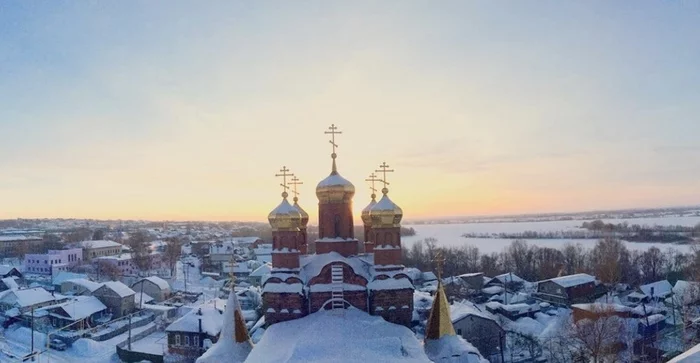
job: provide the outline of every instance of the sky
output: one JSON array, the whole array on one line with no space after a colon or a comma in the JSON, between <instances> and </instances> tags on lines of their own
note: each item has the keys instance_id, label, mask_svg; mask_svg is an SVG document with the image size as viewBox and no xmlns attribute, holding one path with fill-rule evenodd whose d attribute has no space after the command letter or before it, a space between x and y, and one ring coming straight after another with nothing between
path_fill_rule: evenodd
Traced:
<instances>
[{"instance_id":1,"label":"sky","mask_svg":"<svg viewBox=\"0 0 700 363\"><path fill-rule=\"evenodd\" d=\"M331 172L331 147L324 132L332 122L344 133L337 137L339 172L356 186L354 209L359 212L370 200L366 179L384 160L396 171L388 176L391 199L404 209L405 218L573 211L700 204L700 4L692 1L389 1L33 1L0 1L0 218L71 217L105 219L232 220L262 221L281 200L278 172L285 165L302 180L299 203L316 219L315 185Z\"/></svg>"}]
</instances>

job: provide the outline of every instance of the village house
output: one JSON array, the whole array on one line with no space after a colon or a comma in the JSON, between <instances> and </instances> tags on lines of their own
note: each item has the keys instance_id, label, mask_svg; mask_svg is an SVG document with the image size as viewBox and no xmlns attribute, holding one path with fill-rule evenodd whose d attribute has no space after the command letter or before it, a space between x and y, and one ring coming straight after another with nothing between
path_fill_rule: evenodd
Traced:
<instances>
[{"instance_id":1,"label":"village house","mask_svg":"<svg viewBox=\"0 0 700 363\"><path fill-rule=\"evenodd\" d=\"M59 290L61 294L76 296L91 296L93 292L102 286L102 284L89 280L85 278L77 278L75 279L69 279L62 282L59 287Z\"/></svg>"},{"instance_id":2,"label":"village house","mask_svg":"<svg viewBox=\"0 0 700 363\"><path fill-rule=\"evenodd\" d=\"M38 309L50 305L59 303L68 300L62 296L56 296L42 288L38 287L36 288L18 290L8 290L0 293L0 311L4 312L7 316L18 316L21 314L27 313L34 309Z\"/></svg>"},{"instance_id":3,"label":"village house","mask_svg":"<svg viewBox=\"0 0 700 363\"><path fill-rule=\"evenodd\" d=\"M567 305L592 302L594 300L596 291L596 278L590 275L581 273L572 275L558 277L551 279L542 281L537 284L537 290L536 297L554 304L563 305Z\"/></svg>"},{"instance_id":4,"label":"village house","mask_svg":"<svg viewBox=\"0 0 700 363\"><path fill-rule=\"evenodd\" d=\"M620 304L608 303L588 303L586 304L575 304L571 305L573 319L575 323L585 319L594 320L604 317L617 316L621 318L632 318L632 308Z\"/></svg>"},{"instance_id":5,"label":"village house","mask_svg":"<svg viewBox=\"0 0 700 363\"><path fill-rule=\"evenodd\" d=\"M84 260L89 261L96 257L107 256L112 256L121 253L122 249L122 245L116 242L107 240L96 240L92 241L83 241L78 243L78 246L83 249L83 256Z\"/></svg>"},{"instance_id":6,"label":"village house","mask_svg":"<svg viewBox=\"0 0 700 363\"><path fill-rule=\"evenodd\" d=\"M163 301L169 298L171 294L171 288L169 283L165 280L159 277L155 276L149 276L138 281L131 286L132 290L133 290L139 293L142 291L151 297L157 302Z\"/></svg>"},{"instance_id":7,"label":"village house","mask_svg":"<svg viewBox=\"0 0 700 363\"><path fill-rule=\"evenodd\" d=\"M88 279L87 274L64 271L52 276L51 286L52 284L54 291L60 291L61 287L61 284L65 281L73 279Z\"/></svg>"},{"instance_id":8,"label":"village house","mask_svg":"<svg viewBox=\"0 0 700 363\"><path fill-rule=\"evenodd\" d=\"M700 282L688 281L682 280L678 280L673 287L672 292L673 292L672 296L666 299L666 302L672 305L680 305L685 306L698 304L700 301Z\"/></svg>"},{"instance_id":9,"label":"village house","mask_svg":"<svg viewBox=\"0 0 700 363\"><path fill-rule=\"evenodd\" d=\"M147 273L152 274L156 274L162 276L166 276L169 274L169 270L165 268L162 258L162 254L159 252L153 252L144 257L147 259L144 265L148 268L145 271L140 269L137 264L131 253L121 253L111 256L103 256L94 258L93 261L97 268L104 269L106 265L110 265L118 272L119 276L134 277L143 275Z\"/></svg>"},{"instance_id":10,"label":"village house","mask_svg":"<svg viewBox=\"0 0 700 363\"><path fill-rule=\"evenodd\" d=\"M0 265L0 278L15 277L22 279L23 277L22 273L15 267L6 265Z\"/></svg>"},{"instance_id":11,"label":"village house","mask_svg":"<svg viewBox=\"0 0 700 363\"><path fill-rule=\"evenodd\" d=\"M118 281L110 281L105 283L91 294L96 297L107 307L107 311L113 315L113 318L118 318L134 312L135 308L135 292L124 284Z\"/></svg>"},{"instance_id":12,"label":"village house","mask_svg":"<svg viewBox=\"0 0 700 363\"><path fill-rule=\"evenodd\" d=\"M628 301L635 303L655 301L662 301L672 296L673 294L673 287L668 280L662 280L656 282L643 285L638 287L633 294L628 295Z\"/></svg>"},{"instance_id":13,"label":"village house","mask_svg":"<svg viewBox=\"0 0 700 363\"><path fill-rule=\"evenodd\" d=\"M256 269L252 271L248 277L248 281L251 285L256 286L261 286L265 278L270 275L272 267L270 263L265 263Z\"/></svg>"},{"instance_id":14,"label":"village house","mask_svg":"<svg viewBox=\"0 0 700 363\"><path fill-rule=\"evenodd\" d=\"M61 328L71 325L67 329L76 330L80 330L90 328L95 326L100 322L102 315L106 313L107 308L98 298L91 296L78 296L67 302L48 308L51 324L56 328Z\"/></svg>"},{"instance_id":15,"label":"village house","mask_svg":"<svg viewBox=\"0 0 700 363\"><path fill-rule=\"evenodd\" d=\"M48 250L48 252L44 254L26 254L24 257L25 272L48 275L57 275L58 273L67 271L71 267L80 264L83 258L82 254L83 250L80 248L71 248L73 249L55 250Z\"/></svg>"},{"instance_id":16,"label":"village house","mask_svg":"<svg viewBox=\"0 0 700 363\"><path fill-rule=\"evenodd\" d=\"M171 324L166 328L168 349L169 354L177 355L192 359L192 362L204 352L209 344L205 344L205 339L215 344L218 339L223 323L223 319L220 311L212 306L205 305L194 309Z\"/></svg>"},{"instance_id":17,"label":"village house","mask_svg":"<svg viewBox=\"0 0 700 363\"><path fill-rule=\"evenodd\" d=\"M19 286L17 282L15 277L8 277L0 279L0 292L8 290L18 290Z\"/></svg>"},{"instance_id":18,"label":"village house","mask_svg":"<svg viewBox=\"0 0 700 363\"><path fill-rule=\"evenodd\" d=\"M484 305L487 311L493 314L498 314L503 316L513 321L515 321L521 318L526 317L534 318L536 313L540 312L540 308L539 304L530 304L522 303L505 305L498 302L489 302Z\"/></svg>"},{"instance_id":19,"label":"village house","mask_svg":"<svg viewBox=\"0 0 700 363\"><path fill-rule=\"evenodd\" d=\"M525 280L515 274L511 273L506 273L494 277L485 282L484 286L488 287L495 286L500 286L512 291L515 290L520 290L524 286Z\"/></svg>"},{"instance_id":20,"label":"village house","mask_svg":"<svg viewBox=\"0 0 700 363\"><path fill-rule=\"evenodd\" d=\"M454 303L451 307L451 314L452 323L457 334L475 346L483 356L492 361L499 361L501 357L500 354L504 348L506 335L505 331L498 323L495 316L470 302L465 301L460 303Z\"/></svg>"},{"instance_id":21,"label":"village house","mask_svg":"<svg viewBox=\"0 0 700 363\"><path fill-rule=\"evenodd\" d=\"M468 273L457 276L464 281L468 285L470 289L478 291L482 290L484 286L484 274L480 272L475 273Z\"/></svg>"}]
</instances>

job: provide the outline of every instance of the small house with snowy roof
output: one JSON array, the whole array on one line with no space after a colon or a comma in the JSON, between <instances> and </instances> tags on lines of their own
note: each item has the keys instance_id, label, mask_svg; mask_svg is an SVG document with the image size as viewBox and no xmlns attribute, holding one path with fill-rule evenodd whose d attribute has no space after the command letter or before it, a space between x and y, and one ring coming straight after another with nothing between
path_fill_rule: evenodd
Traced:
<instances>
[{"instance_id":1,"label":"small house with snowy roof","mask_svg":"<svg viewBox=\"0 0 700 363\"><path fill-rule=\"evenodd\" d=\"M515 274L511 273L503 273L505 274L498 275L490 279L485 285L486 287L495 286L500 286L506 288L510 290L518 290L522 288L525 282L525 280Z\"/></svg>"},{"instance_id":2,"label":"small house with snowy roof","mask_svg":"<svg viewBox=\"0 0 700 363\"><path fill-rule=\"evenodd\" d=\"M462 302L456 302L450 306L450 314L452 319L452 323L457 334L475 346L483 356L492 361L497 361L500 357L500 353L504 346L506 334L504 329L498 324L496 316L472 303L466 300Z\"/></svg>"},{"instance_id":3,"label":"small house with snowy roof","mask_svg":"<svg viewBox=\"0 0 700 363\"><path fill-rule=\"evenodd\" d=\"M20 279L24 276L22 274L16 267L7 265L0 265L0 278L15 277L16 277Z\"/></svg>"},{"instance_id":4,"label":"small house with snowy roof","mask_svg":"<svg viewBox=\"0 0 700 363\"><path fill-rule=\"evenodd\" d=\"M93 291L92 295L98 298L107 308L109 313L113 314L114 319L115 318L123 317L135 311L135 292L126 285L118 281L110 281L102 284L103 285L94 291Z\"/></svg>"},{"instance_id":5,"label":"small house with snowy roof","mask_svg":"<svg viewBox=\"0 0 700 363\"><path fill-rule=\"evenodd\" d=\"M16 278L14 277L8 277L6 278L0 278L0 292L8 290L15 290L19 289L19 285Z\"/></svg>"},{"instance_id":6,"label":"small house with snowy roof","mask_svg":"<svg viewBox=\"0 0 700 363\"><path fill-rule=\"evenodd\" d=\"M63 294L76 296L80 295L91 296L93 292L103 285L85 278L77 278L75 279L70 279L63 281L60 285L59 291Z\"/></svg>"},{"instance_id":7,"label":"small house with snowy roof","mask_svg":"<svg viewBox=\"0 0 700 363\"><path fill-rule=\"evenodd\" d=\"M587 303L591 302L595 299L596 289L596 281L595 277L584 273L564 276L538 282L536 297L554 304L565 305L569 305L579 303Z\"/></svg>"},{"instance_id":8,"label":"small house with snowy roof","mask_svg":"<svg viewBox=\"0 0 700 363\"><path fill-rule=\"evenodd\" d=\"M131 285L131 289L138 293L142 292L150 296L157 302L163 301L169 298L171 294L171 288L169 283L165 280L159 277L155 276L149 276L138 281Z\"/></svg>"},{"instance_id":9,"label":"small house with snowy roof","mask_svg":"<svg viewBox=\"0 0 700 363\"><path fill-rule=\"evenodd\" d=\"M49 315L51 323L55 328L62 328L68 326L68 329L75 330L79 330L90 328L96 326L100 317L107 312L107 307L95 297L91 296L77 296L64 303L48 307ZM81 322L78 324L74 323Z\"/></svg>"},{"instance_id":10,"label":"small house with snowy roof","mask_svg":"<svg viewBox=\"0 0 700 363\"><path fill-rule=\"evenodd\" d=\"M635 291L637 294L633 295L642 302L657 301L662 301L672 296L673 294L673 287L668 280L661 280L655 282L643 285L638 287ZM629 295L627 300L633 301Z\"/></svg>"},{"instance_id":11,"label":"small house with snowy roof","mask_svg":"<svg viewBox=\"0 0 700 363\"><path fill-rule=\"evenodd\" d=\"M192 310L168 326L165 331L168 337L168 351L170 354L193 358L200 357L205 350L204 342L206 338L213 343L217 342L223 325L223 321L221 312L212 306L207 305L203 305Z\"/></svg>"}]
</instances>

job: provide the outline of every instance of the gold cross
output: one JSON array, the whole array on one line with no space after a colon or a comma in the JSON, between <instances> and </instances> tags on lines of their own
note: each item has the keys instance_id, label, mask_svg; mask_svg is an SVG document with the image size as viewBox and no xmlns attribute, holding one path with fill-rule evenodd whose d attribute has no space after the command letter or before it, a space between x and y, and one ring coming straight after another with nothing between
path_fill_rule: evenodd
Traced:
<instances>
[{"instance_id":1,"label":"gold cross","mask_svg":"<svg viewBox=\"0 0 700 363\"><path fill-rule=\"evenodd\" d=\"M285 167L287 166L282 166L284 167L280 169L281 173L282 174L275 174L276 177L283 177L283 181L284 182L279 185L283 187L283 191L286 192L286 190L290 188L287 184L287 177L289 176L293 176L293 174L287 172L291 171Z\"/></svg>"},{"instance_id":2,"label":"gold cross","mask_svg":"<svg viewBox=\"0 0 700 363\"><path fill-rule=\"evenodd\" d=\"M338 146L335 142L335 135L338 134L342 134L342 132L340 131L335 131L338 129L333 123L329 128L330 131L324 131L324 134L330 134L332 138L332 139L328 141L332 144L333 150L333 154L335 154L336 149Z\"/></svg>"},{"instance_id":3,"label":"gold cross","mask_svg":"<svg viewBox=\"0 0 700 363\"><path fill-rule=\"evenodd\" d=\"M293 189L292 192L296 199L299 194L297 190L297 185L301 185L303 184L298 177L295 176L294 175L289 183L289 184L293 185Z\"/></svg>"},{"instance_id":4,"label":"gold cross","mask_svg":"<svg viewBox=\"0 0 700 363\"><path fill-rule=\"evenodd\" d=\"M394 172L394 170L392 169L388 169L389 167L390 166L385 163L387 162L384 162L379 166L380 170L375 170L375 172L379 172L383 173L383 177L381 181L383 182L384 186L384 188L387 188L385 187L391 183L389 183L387 182L386 173L390 172Z\"/></svg>"},{"instance_id":5,"label":"gold cross","mask_svg":"<svg viewBox=\"0 0 700 363\"><path fill-rule=\"evenodd\" d=\"M376 193L377 189L375 187L375 182L378 181L383 181L380 179L378 179L376 174L372 173L371 175L370 173L369 179L365 179L365 181L370 182L371 182L371 185L370 190L373 192L371 193Z\"/></svg>"},{"instance_id":6,"label":"gold cross","mask_svg":"<svg viewBox=\"0 0 700 363\"><path fill-rule=\"evenodd\" d=\"M438 251L432 261L436 263L436 270L438 274L438 280L442 279L441 278L441 275L443 271L443 267L444 265L445 259L443 255L442 250L438 250Z\"/></svg>"}]
</instances>

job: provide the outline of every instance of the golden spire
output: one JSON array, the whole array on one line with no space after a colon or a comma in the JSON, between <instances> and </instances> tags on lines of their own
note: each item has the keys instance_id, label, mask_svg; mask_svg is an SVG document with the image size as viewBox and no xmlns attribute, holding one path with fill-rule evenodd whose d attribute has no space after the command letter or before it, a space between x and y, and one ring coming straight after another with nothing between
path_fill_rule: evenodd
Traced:
<instances>
[{"instance_id":1,"label":"golden spire","mask_svg":"<svg viewBox=\"0 0 700 363\"><path fill-rule=\"evenodd\" d=\"M426 327L425 340L437 340L444 336L452 336L456 335L451 320L450 313L450 309L441 280L443 266L445 259L443 256L442 251L438 251L433 261L436 262L436 270L438 277L438 286L431 309L430 315Z\"/></svg>"},{"instance_id":2,"label":"golden spire","mask_svg":"<svg viewBox=\"0 0 700 363\"><path fill-rule=\"evenodd\" d=\"M339 146L335 143L335 135L338 134L342 134L342 132L336 130L338 129L333 123L329 128L330 131L324 131L324 134L330 134L332 139L328 141L332 146L332 152L331 156L333 161L332 162L332 174L337 174L336 162L335 160L337 156L336 152L336 148Z\"/></svg>"},{"instance_id":3,"label":"golden spire","mask_svg":"<svg viewBox=\"0 0 700 363\"><path fill-rule=\"evenodd\" d=\"M380 181L382 181L382 179L378 179L376 174L372 173L371 173L368 179L366 179L364 180L371 183L370 189L372 193L371 194L371 199L374 200L375 200L376 196L376 192L377 190L375 187L375 182Z\"/></svg>"},{"instance_id":4,"label":"golden spire","mask_svg":"<svg viewBox=\"0 0 700 363\"><path fill-rule=\"evenodd\" d=\"M287 177L289 176L293 176L293 174L287 172L291 171L285 166L283 166L280 170L281 174L275 174L276 177L281 177L283 178L283 182L279 185L283 187L283 190L282 197L286 199L288 195L287 190L290 188L287 184Z\"/></svg>"},{"instance_id":5,"label":"golden spire","mask_svg":"<svg viewBox=\"0 0 700 363\"><path fill-rule=\"evenodd\" d=\"M382 190L383 195L388 193L388 189L387 186L391 183L388 183L386 174L390 172L394 172L394 170L393 169L389 169L389 164L388 166L385 161L379 166L380 170L375 170L375 172L380 172L384 175L383 176L381 180L384 185L384 186Z\"/></svg>"}]
</instances>

